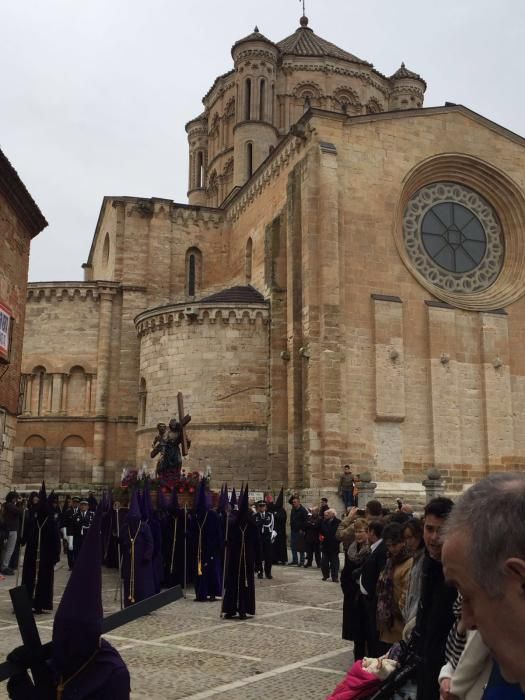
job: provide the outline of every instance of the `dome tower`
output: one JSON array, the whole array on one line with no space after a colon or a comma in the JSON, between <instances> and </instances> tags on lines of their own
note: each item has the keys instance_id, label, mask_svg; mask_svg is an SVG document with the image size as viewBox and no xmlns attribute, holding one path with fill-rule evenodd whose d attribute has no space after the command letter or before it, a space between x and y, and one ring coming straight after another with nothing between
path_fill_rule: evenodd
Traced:
<instances>
[{"instance_id":1,"label":"dome tower","mask_svg":"<svg viewBox=\"0 0 525 700\"><path fill-rule=\"evenodd\" d=\"M392 111L419 108L423 106L424 94L426 87L426 83L420 75L407 69L403 62L400 67L390 78L392 87L389 99L389 109Z\"/></svg>"},{"instance_id":2,"label":"dome tower","mask_svg":"<svg viewBox=\"0 0 525 700\"><path fill-rule=\"evenodd\" d=\"M208 156L208 125L205 112L198 117L192 120L186 124L186 131L188 135L189 151L189 170L188 195L189 204L194 205L206 205L206 175Z\"/></svg>"},{"instance_id":3,"label":"dome tower","mask_svg":"<svg viewBox=\"0 0 525 700\"><path fill-rule=\"evenodd\" d=\"M252 34L236 42L232 49L235 70L236 92L236 116L234 130L234 186L242 186L265 159L277 143L279 135L275 125L275 86L279 53L278 47L255 28Z\"/></svg>"}]
</instances>

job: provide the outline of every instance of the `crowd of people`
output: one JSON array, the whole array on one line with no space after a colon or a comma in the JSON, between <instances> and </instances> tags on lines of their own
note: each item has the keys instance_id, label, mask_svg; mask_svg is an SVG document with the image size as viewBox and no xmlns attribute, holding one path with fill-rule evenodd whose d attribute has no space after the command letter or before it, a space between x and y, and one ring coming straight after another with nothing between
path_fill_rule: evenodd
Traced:
<instances>
[{"instance_id":1,"label":"crowd of people","mask_svg":"<svg viewBox=\"0 0 525 700\"><path fill-rule=\"evenodd\" d=\"M343 593L342 638L353 642L354 660L346 676L329 697L333 700L351 700L355 698L401 698L416 700L473 700L524 697L525 601L525 474L494 475L467 490L456 504L446 496L432 499L419 514L400 501L391 511L376 499L357 506L355 485L346 468L340 486L340 494L346 493L347 506L341 520L325 498L317 505L305 507L297 493L289 498L289 541L292 560L288 562L287 519L283 488L275 502L270 494L255 504L249 497L248 486L229 492L225 484L213 505L203 478L192 508L179 506L176 491L168 497L161 491L152 499L147 483L142 491L135 490L125 508L105 494L97 509L96 498L66 498L61 508L54 494L32 493L26 502L10 491L2 508L2 575L11 577L18 566L20 545L25 546L22 575L36 613L53 609L53 572L63 550L73 574L98 517L100 561L120 571L122 606L129 606L170 586L194 587L196 602L221 600L221 615L227 619L244 619L255 614L255 577L273 579L272 566L318 567L322 580L340 584Z\"/></svg>"}]
</instances>

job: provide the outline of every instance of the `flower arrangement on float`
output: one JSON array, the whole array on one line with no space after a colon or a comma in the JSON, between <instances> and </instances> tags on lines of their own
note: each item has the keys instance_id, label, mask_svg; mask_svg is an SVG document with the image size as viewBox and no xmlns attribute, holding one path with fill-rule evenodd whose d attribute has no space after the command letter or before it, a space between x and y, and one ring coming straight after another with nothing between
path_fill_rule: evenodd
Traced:
<instances>
[{"instance_id":1,"label":"flower arrangement on float","mask_svg":"<svg viewBox=\"0 0 525 700\"><path fill-rule=\"evenodd\" d=\"M165 495L169 495L176 491L180 506L186 505L192 507L201 480L204 479L206 490L209 491L210 483L210 475L209 471L205 474L198 471L174 470L167 471L157 475L155 471L148 470L148 466L144 465L139 469L124 468L121 475L121 482L119 488L115 489L114 496L125 500L131 496L132 491L136 488L142 491L148 481L150 492L153 497L157 491L161 490Z\"/></svg>"}]
</instances>

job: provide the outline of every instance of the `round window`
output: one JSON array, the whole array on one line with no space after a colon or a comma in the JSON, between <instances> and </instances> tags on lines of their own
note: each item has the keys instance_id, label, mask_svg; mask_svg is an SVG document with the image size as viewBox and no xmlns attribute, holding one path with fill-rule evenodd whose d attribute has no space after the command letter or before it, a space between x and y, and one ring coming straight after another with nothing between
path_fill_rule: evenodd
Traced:
<instances>
[{"instance_id":1,"label":"round window","mask_svg":"<svg viewBox=\"0 0 525 700\"><path fill-rule=\"evenodd\" d=\"M500 224L492 207L476 192L462 185L451 183L435 183L419 190L409 201L404 214L404 241L409 256L416 269L432 283L449 291L468 293L487 288L496 280L503 264L504 250Z\"/></svg>"}]
</instances>

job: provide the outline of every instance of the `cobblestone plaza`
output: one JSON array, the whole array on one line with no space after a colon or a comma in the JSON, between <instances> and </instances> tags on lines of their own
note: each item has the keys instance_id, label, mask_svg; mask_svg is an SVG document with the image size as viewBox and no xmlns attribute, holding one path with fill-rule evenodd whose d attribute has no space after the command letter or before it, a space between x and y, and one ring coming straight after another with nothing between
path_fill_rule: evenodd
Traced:
<instances>
[{"instance_id":1,"label":"cobblestone plaza","mask_svg":"<svg viewBox=\"0 0 525 700\"><path fill-rule=\"evenodd\" d=\"M322 581L320 570L292 567L273 567L273 580L256 580L257 615L245 621L220 619L220 603L195 603L191 591L188 597L118 629L105 637L119 650L131 673L132 699L165 700L203 700L207 698L242 700L265 697L295 699L322 699L334 688L353 659L351 643L341 640L342 594L339 584ZM0 655L3 659L10 650L21 643L18 629L12 613L8 590L14 583L14 577L8 577L0 583ZM104 570L104 599L105 615L119 608L115 598L117 572ZM55 580L55 609L59 601L68 576L66 565L62 561L57 568ZM37 619L42 641L50 640L52 627L51 615L41 615ZM0 684L0 699L8 698L5 684Z\"/></svg>"}]
</instances>

